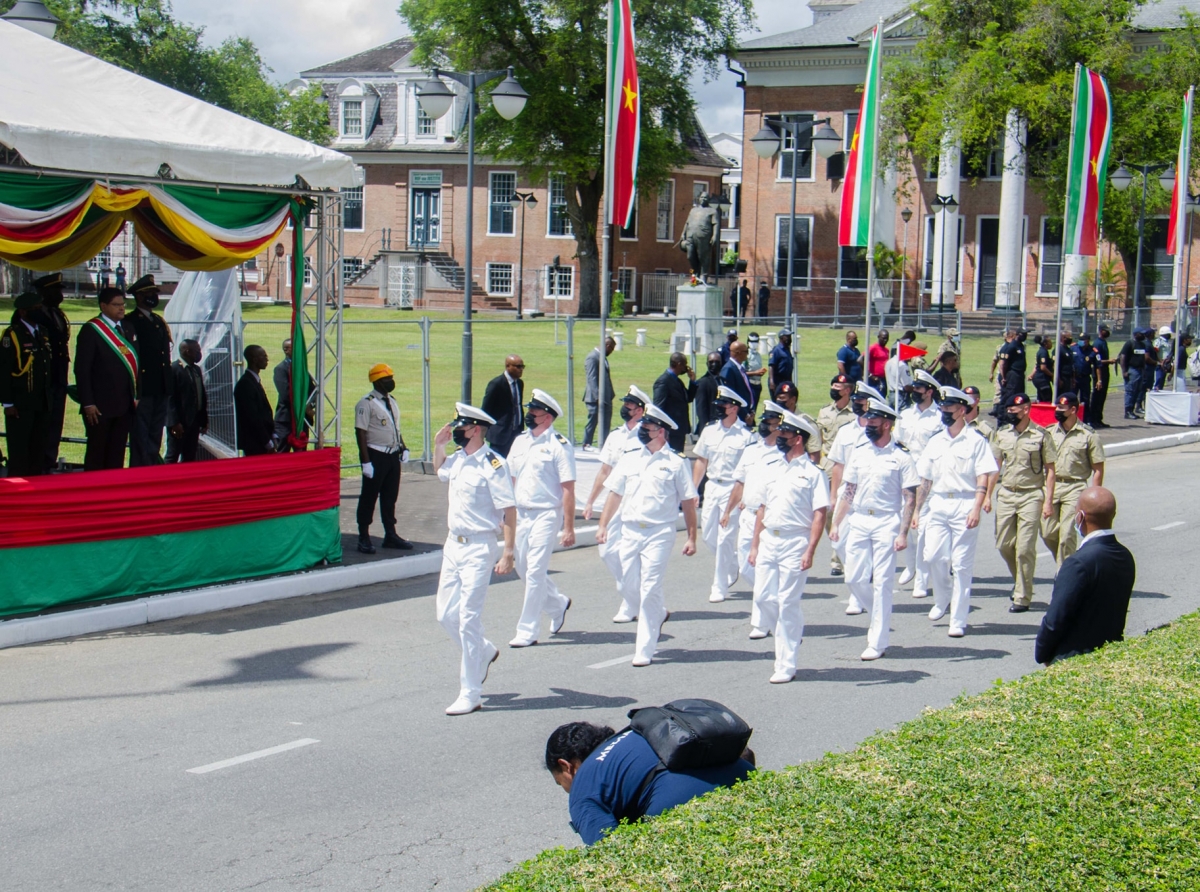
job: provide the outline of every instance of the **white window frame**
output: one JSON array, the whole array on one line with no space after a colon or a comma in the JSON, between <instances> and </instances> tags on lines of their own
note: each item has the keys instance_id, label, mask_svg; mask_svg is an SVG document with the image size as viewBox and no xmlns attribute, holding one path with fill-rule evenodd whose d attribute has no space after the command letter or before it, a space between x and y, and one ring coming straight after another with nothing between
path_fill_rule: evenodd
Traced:
<instances>
[{"instance_id":1,"label":"white window frame","mask_svg":"<svg viewBox=\"0 0 1200 892\"><path fill-rule=\"evenodd\" d=\"M937 277L931 275L929 288L926 285L925 268L932 264L934 236L930 234L931 227L935 231L935 223L931 223L938 214L926 214L925 218L926 222L926 236L922 250L920 273L920 289L922 294L932 294L932 281ZM965 216L960 213L957 217L959 242L957 255L956 280L955 294L960 296L963 292L963 271L965 255Z\"/></svg>"},{"instance_id":2,"label":"white window frame","mask_svg":"<svg viewBox=\"0 0 1200 892\"><path fill-rule=\"evenodd\" d=\"M546 195L547 209L546 237L553 239L574 239L573 225L567 212L566 191L566 174L557 173L549 175L547 179ZM551 231L555 207L561 207L565 229L564 233L555 233ZM554 199L556 188L556 184L561 185L562 201L556 203Z\"/></svg>"},{"instance_id":3,"label":"white window frame","mask_svg":"<svg viewBox=\"0 0 1200 892\"><path fill-rule=\"evenodd\" d=\"M627 274L630 285L628 291L623 291L625 299L625 304L627 308L637 303L637 267L632 267L623 266L616 269L616 290L621 291L621 281L623 273Z\"/></svg>"},{"instance_id":4,"label":"white window frame","mask_svg":"<svg viewBox=\"0 0 1200 892\"><path fill-rule=\"evenodd\" d=\"M706 193L711 195L710 186L710 182L706 180L693 180L692 184L693 186L692 206L699 206L700 196ZM698 191L696 186L700 186L703 188Z\"/></svg>"},{"instance_id":5,"label":"white window frame","mask_svg":"<svg viewBox=\"0 0 1200 892\"><path fill-rule=\"evenodd\" d=\"M1004 143L1002 138L998 145L994 145L989 152L985 164L985 175L982 179L989 181L1001 181L1003 177L1004 165Z\"/></svg>"},{"instance_id":6,"label":"white window frame","mask_svg":"<svg viewBox=\"0 0 1200 892\"><path fill-rule=\"evenodd\" d=\"M1060 257L1058 262L1050 265L1059 267L1059 282L1057 290L1051 291L1046 289L1043 282L1043 271L1046 265L1045 251L1046 237L1046 224L1054 220L1058 220L1061 228L1063 224L1063 219L1047 215L1040 218L1038 248L1038 268L1036 290L1036 296L1056 296L1062 294L1063 276L1065 269L1065 254L1062 249L1064 244L1060 241L1059 248ZM1062 239L1065 241L1065 231Z\"/></svg>"},{"instance_id":7,"label":"white window frame","mask_svg":"<svg viewBox=\"0 0 1200 892\"><path fill-rule=\"evenodd\" d=\"M342 200L343 222L343 231L348 232L361 232L365 230L365 185L352 188L344 188L341 190ZM357 199L359 204L361 225L356 228L350 228L345 226L345 212L346 202L348 195L353 193L357 193Z\"/></svg>"},{"instance_id":8,"label":"white window frame","mask_svg":"<svg viewBox=\"0 0 1200 892\"><path fill-rule=\"evenodd\" d=\"M656 210L655 233L656 241L666 243L674 242L673 236L675 220L675 178L668 178L660 188L656 200ZM659 226L663 209L663 197L667 197L667 227L665 237L659 234Z\"/></svg>"},{"instance_id":9,"label":"white window frame","mask_svg":"<svg viewBox=\"0 0 1200 892\"><path fill-rule=\"evenodd\" d=\"M437 140L439 128L438 119L425 114L417 97L417 87L413 86L413 93L414 122L413 131L414 140ZM422 128L428 120L431 132L422 132Z\"/></svg>"},{"instance_id":10,"label":"white window frame","mask_svg":"<svg viewBox=\"0 0 1200 892\"><path fill-rule=\"evenodd\" d=\"M843 152L848 156L853 138L853 134L854 128L851 123L852 116L856 123L859 113L859 108L844 110L843 129L844 127L843 140Z\"/></svg>"},{"instance_id":11,"label":"white window frame","mask_svg":"<svg viewBox=\"0 0 1200 892\"><path fill-rule=\"evenodd\" d=\"M364 95L360 95L340 98L340 120L339 133L344 140L361 141L365 139L365 124L364 117L366 104ZM347 106L355 103L358 107L358 130L355 134L349 131L348 126Z\"/></svg>"},{"instance_id":12,"label":"white window frame","mask_svg":"<svg viewBox=\"0 0 1200 892\"><path fill-rule=\"evenodd\" d=\"M556 268L550 265L546 265L543 270L544 291L546 299L556 301L574 299L575 275L575 266L561 264Z\"/></svg>"},{"instance_id":13,"label":"white window frame","mask_svg":"<svg viewBox=\"0 0 1200 892\"><path fill-rule=\"evenodd\" d=\"M349 278L360 273L364 265L363 259L359 257L343 257L341 261L342 275L343 285L347 282ZM350 269L346 268L349 264Z\"/></svg>"},{"instance_id":14,"label":"white window frame","mask_svg":"<svg viewBox=\"0 0 1200 892\"><path fill-rule=\"evenodd\" d=\"M515 265L510 262L486 262L486 290L489 295L502 296L515 296L516 276ZM499 272L507 267L509 283L507 291L493 288L493 272Z\"/></svg>"},{"instance_id":15,"label":"white window frame","mask_svg":"<svg viewBox=\"0 0 1200 892\"><path fill-rule=\"evenodd\" d=\"M305 257L305 269L303 287L311 287L314 285L315 279L311 258ZM285 266L286 273L285 278L285 287L291 288L293 281L293 268L291 254L286 254L283 259Z\"/></svg>"},{"instance_id":16,"label":"white window frame","mask_svg":"<svg viewBox=\"0 0 1200 892\"><path fill-rule=\"evenodd\" d=\"M510 217L512 222L512 232L500 232L492 230L492 208L500 203L495 201L496 188L495 183L497 176L512 176L512 192L517 191L518 183L516 171L505 171L489 171L488 180L487 235L491 236L515 238L517 229L515 209L509 206Z\"/></svg>"},{"instance_id":17,"label":"white window frame","mask_svg":"<svg viewBox=\"0 0 1200 892\"><path fill-rule=\"evenodd\" d=\"M778 271L781 263L786 265L786 254L779 256L779 238L782 221L791 219L791 214L776 214L775 219L771 281L777 283L771 287L778 288L786 288L786 281L781 281ZM804 291L811 290L812 284L812 266L815 216L806 214L795 214L796 221L807 220L809 235L809 249L807 259L807 274L800 284L794 284L791 289ZM794 262L799 258L793 257Z\"/></svg>"},{"instance_id":18,"label":"white window frame","mask_svg":"<svg viewBox=\"0 0 1200 892\"><path fill-rule=\"evenodd\" d=\"M780 149L778 153L775 168L775 176L776 182L791 182L791 176L783 173L783 159L785 155L791 156L791 149L789 142L791 137L787 131L781 135ZM816 181L816 174L815 151L811 149L811 138L814 131L810 130L808 134L810 139L809 160L810 173L807 177L803 176L797 176L796 181L800 183L810 183ZM822 116L816 111L799 110L778 113L784 120L798 116L809 116L814 120ZM801 153L797 152L797 160L800 160Z\"/></svg>"},{"instance_id":19,"label":"white window frame","mask_svg":"<svg viewBox=\"0 0 1200 892\"><path fill-rule=\"evenodd\" d=\"M1146 278L1145 274L1147 269L1165 268L1169 271L1170 286L1167 291L1153 291L1146 294L1146 301L1159 301L1174 300L1174 279L1177 271L1175 263L1161 264L1147 263L1143 258L1142 265L1144 287ZM1153 221L1156 225L1155 233L1162 231L1166 240L1165 233L1169 232L1169 215L1154 215L1147 217L1147 223ZM1150 239L1145 239L1145 249L1153 252L1154 246ZM1157 290L1160 286L1157 281L1154 286ZM1153 253L1150 258L1153 260Z\"/></svg>"}]
</instances>

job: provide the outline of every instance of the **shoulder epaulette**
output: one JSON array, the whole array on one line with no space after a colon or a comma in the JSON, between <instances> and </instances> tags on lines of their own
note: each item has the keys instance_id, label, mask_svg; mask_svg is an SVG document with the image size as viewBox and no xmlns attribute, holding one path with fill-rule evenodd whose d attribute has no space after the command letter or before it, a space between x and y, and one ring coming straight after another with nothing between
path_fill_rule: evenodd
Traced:
<instances>
[{"instance_id":1,"label":"shoulder epaulette","mask_svg":"<svg viewBox=\"0 0 1200 892\"><path fill-rule=\"evenodd\" d=\"M555 437L557 441L564 445L568 445L569 441L564 435L558 432L555 432Z\"/></svg>"},{"instance_id":2,"label":"shoulder epaulette","mask_svg":"<svg viewBox=\"0 0 1200 892\"><path fill-rule=\"evenodd\" d=\"M633 453L631 452L639 451L642 447L639 445L628 448L624 450L624 454Z\"/></svg>"},{"instance_id":3,"label":"shoulder epaulette","mask_svg":"<svg viewBox=\"0 0 1200 892\"><path fill-rule=\"evenodd\" d=\"M493 469L500 469L503 463L501 459L493 453L489 451L486 455L486 457Z\"/></svg>"},{"instance_id":4,"label":"shoulder epaulette","mask_svg":"<svg viewBox=\"0 0 1200 892\"><path fill-rule=\"evenodd\" d=\"M898 449L906 453L910 451L906 445L897 441L893 441Z\"/></svg>"}]
</instances>

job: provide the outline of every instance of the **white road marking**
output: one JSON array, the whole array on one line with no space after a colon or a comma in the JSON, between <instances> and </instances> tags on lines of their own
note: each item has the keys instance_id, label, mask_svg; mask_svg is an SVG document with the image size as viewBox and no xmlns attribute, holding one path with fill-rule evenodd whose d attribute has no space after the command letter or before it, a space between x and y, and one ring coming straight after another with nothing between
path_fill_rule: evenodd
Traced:
<instances>
[{"instance_id":1,"label":"white road marking","mask_svg":"<svg viewBox=\"0 0 1200 892\"><path fill-rule=\"evenodd\" d=\"M1151 528L1154 531L1163 531L1186 525L1186 522L1182 521L1169 523Z\"/></svg>"},{"instance_id":2,"label":"white road marking","mask_svg":"<svg viewBox=\"0 0 1200 892\"><path fill-rule=\"evenodd\" d=\"M601 669L606 668L624 663L630 663L636 654L629 654L629 655L616 658L590 665L586 668L593 669Z\"/></svg>"},{"instance_id":3,"label":"white road marking","mask_svg":"<svg viewBox=\"0 0 1200 892\"><path fill-rule=\"evenodd\" d=\"M205 765L187 770L187 773L203 774L288 751L320 742L318 739L305 738L262 750Z\"/></svg>"}]
</instances>

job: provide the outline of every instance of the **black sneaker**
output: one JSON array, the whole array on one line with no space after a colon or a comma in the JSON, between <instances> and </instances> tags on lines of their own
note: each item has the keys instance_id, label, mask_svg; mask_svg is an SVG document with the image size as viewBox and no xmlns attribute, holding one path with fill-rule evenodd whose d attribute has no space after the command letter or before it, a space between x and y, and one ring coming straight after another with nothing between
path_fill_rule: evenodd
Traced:
<instances>
[{"instance_id":1,"label":"black sneaker","mask_svg":"<svg viewBox=\"0 0 1200 892\"><path fill-rule=\"evenodd\" d=\"M388 533L384 538L381 547L386 549L409 550L413 549L412 543L394 533Z\"/></svg>"},{"instance_id":2,"label":"black sneaker","mask_svg":"<svg viewBox=\"0 0 1200 892\"><path fill-rule=\"evenodd\" d=\"M360 537L357 544L357 550L361 553L370 555L376 553L376 550L369 537Z\"/></svg>"},{"instance_id":3,"label":"black sneaker","mask_svg":"<svg viewBox=\"0 0 1200 892\"><path fill-rule=\"evenodd\" d=\"M1026 612L1030 609L1030 605L1020 604L1014 602L1008 607L1008 612L1013 613L1022 613Z\"/></svg>"}]
</instances>

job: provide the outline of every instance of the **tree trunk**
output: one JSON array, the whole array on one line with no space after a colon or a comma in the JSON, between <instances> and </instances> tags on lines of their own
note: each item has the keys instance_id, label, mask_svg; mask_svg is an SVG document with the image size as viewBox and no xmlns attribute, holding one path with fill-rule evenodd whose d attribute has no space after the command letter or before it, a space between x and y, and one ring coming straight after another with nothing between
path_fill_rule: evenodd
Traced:
<instances>
[{"instance_id":1,"label":"tree trunk","mask_svg":"<svg viewBox=\"0 0 1200 892\"><path fill-rule=\"evenodd\" d=\"M583 317L600 317L600 254L597 236L597 227L603 183L601 174L589 180L573 183L566 191L568 214L571 220L576 243L576 254L579 265L579 305L577 315Z\"/></svg>"},{"instance_id":2,"label":"tree trunk","mask_svg":"<svg viewBox=\"0 0 1200 892\"><path fill-rule=\"evenodd\" d=\"M1122 305L1128 308L1134 307L1138 297L1134 290L1136 286L1137 255L1136 248L1128 252L1119 246L1116 246L1125 269L1125 299Z\"/></svg>"}]
</instances>

